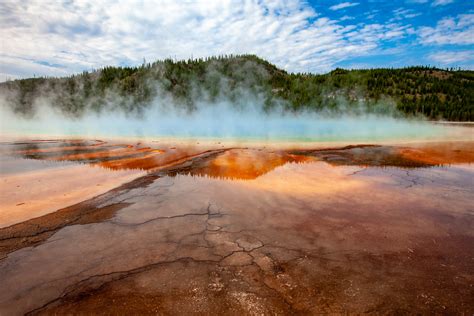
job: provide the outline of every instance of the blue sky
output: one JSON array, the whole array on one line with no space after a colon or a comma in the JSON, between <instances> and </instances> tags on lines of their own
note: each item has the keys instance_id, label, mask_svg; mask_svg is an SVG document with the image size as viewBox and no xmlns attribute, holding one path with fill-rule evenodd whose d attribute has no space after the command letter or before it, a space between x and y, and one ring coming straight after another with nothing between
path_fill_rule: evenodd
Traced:
<instances>
[{"instance_id":1,"label":"blue sky","mask_svg":"<svg viewBox=\"0 0 474 316\"><path fill-rule=\"evenodd\" d=\"M200 0L192 1L150 0L120 1L62 1L37 0L13 1L5 0L0 3L0 29L1 35L0 58L0 81L34 76L61 76L110 65L135 65L169 57L178 59L223 54L256 54L289 71L323 73L337 67L352 68L395 67L414 65L428 65L474 69L474 0L328 1L216 1Z\"/></svg>"}]
</instances>

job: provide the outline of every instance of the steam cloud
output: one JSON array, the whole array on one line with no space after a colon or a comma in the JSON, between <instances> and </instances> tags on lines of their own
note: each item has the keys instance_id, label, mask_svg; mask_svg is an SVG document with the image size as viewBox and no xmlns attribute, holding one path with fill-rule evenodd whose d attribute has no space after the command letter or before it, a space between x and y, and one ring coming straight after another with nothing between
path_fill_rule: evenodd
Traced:
<instances>
[{"instance_id":1,"label":"steam cloud","mask_svg":"<svg viewBox=\"0 0 474 316\"><path fill-rule=\"evenodd\" d=\"M129 114L119 111L97 113L89 112L79 118L68 117L44 103L39 107L33 118L20 117L12 112L9 107L1 104L1 134L31 135L80 136L106 137L111 136L144 137L150 138L161 137L256 139L272 141L285 140L314 141L361 140L379 140L409 138L426 138L440 133L439 128L423 121L403 119L373 114L335 116L324 113L307 111L295 113L277 110L266 113L256 99L249 102L245 108L237 108L228 102L223 101L213 104L199 104L196 110L191 112L170 107L156 102L140 115Z\"/></svg>"},{"instance_id":2,"label":"steam cloud","mask_svg":"<svg viewBox=\"0 0 474 316\"><path fill-rule=\"evenodd\" d=\"M1 134L21 136L34 135L98 137L136 137L157 138L161 137L202 138L251 139L273 141L366 141L400 139L426 139L442 132L442 128L422 120L404 119L397 115L394 105L389 101L381 102L379 114L366 112L362 101L360 107L348 106L344 99L337 100L340 105L337 112L304 110L298 112L288 111L283 101L275 100L274 104L282 104L269 111L264 105L264 98L257 90L247 91L246 87L254 87L251 77L242 86L237 87L239 98L231 100L225 97L225 93L211 102L201 90L196 93L193 110L177 102L154 82L155 89L159 92L153 102L139 111L125 111L116 105L125 100L112 93L108 97L107 104L103 104L100 111L87 110L78 117L71 116L52 106L47 95L39 95L34 102L34 116L26 117L14 113L6 95L0 95ZM230 91L225 79L221 82L220 91ZM214 70L208 70L210 74L217 75Z\"/></svg>"}]
</instances>

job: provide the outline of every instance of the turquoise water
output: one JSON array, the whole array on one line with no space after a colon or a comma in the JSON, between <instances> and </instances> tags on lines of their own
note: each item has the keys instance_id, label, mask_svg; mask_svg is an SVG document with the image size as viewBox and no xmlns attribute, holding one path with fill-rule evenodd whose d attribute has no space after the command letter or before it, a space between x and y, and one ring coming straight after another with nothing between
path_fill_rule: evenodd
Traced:
<instances>
[{"instance_id":1,"label":"turquoise water","mask_svg":"<svg viewBox=\"0 0 474 316\"><path fill-rule=\"evenodd\" d=\"M75 136L144 137L174 137L204 139L209 138L280 141L297 141L301 142L320 141L358 141L362 140L371 141L406 139L428 139L440 136L444 134L446 128L425 122L404 121L376 118L369 119L365 118L353 119L306 120L285 122L281 121L254 122L254 126L248 122L237 122L233 125L226 123L221 127L213 125L209 125L205 122L190 122L184 121L178 124L164 120L153 123L146 121L129 120L121 121L109 121L101 119L100 121L74 121L68 122L64 121L58 124L27 121L8 126L2 125L2 134Z\"/></svg>"},{"instance_id":2,"label":"turquoise water","mask_svg":"<svg viewBox=\"0 0 474 316\"><path fill-rule=\"evenodd\" d=\"M226 110L222 108L211 107L191 114L157 111L150 111L141 117L129 116L122 113L112 112L102 115L90 114L78 119L71 119L52 111L43 111L32 119L24 119L11 114L2 115L0 130L2 134L29 135L82 136L101 137L169 137L201 139L225 139L308 142L321 141L376 141L406 139L428 139L440 137L448 130L443 126L436 125L422 120L408 120L374 115L327 117L313 113L293 115L283 113L266 114L256 111L244 111Z\"/></svg>"}]
</instances>

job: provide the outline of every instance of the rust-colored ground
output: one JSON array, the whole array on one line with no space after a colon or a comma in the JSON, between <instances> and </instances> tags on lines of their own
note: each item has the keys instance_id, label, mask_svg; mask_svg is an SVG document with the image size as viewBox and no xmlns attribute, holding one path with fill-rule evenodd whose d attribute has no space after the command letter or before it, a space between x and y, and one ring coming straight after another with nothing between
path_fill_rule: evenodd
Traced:
<instances>
[{"instance_id":1,"label":"rust-colored ground","mask_svg":"<svg viewBox=\"0 0 474 316\"><path fill-rule=\"evenodd\" d=\"M7 157L32 158L42 161L57 160L88 164L108 170L149 170L147 174L96 197L51 213L0 229L0 315L30 314L267 314L472 314L474 310L474 216L473 203L474 155L472 142L447 142L393 146L364 145L300 150L271 150L263 148L222 148L221 144L214 146L135 144L51 140L47 142L26 142L10 147Z\"/></svg>"},{"instance_id":2,"label":"rust-colored ground","mask_svg":"<svg viewBox=\"0 0 474 316\"><path fill-rule=\"evenodd\" d=\"M472 163L474 160L474 147L472 142L446 142L442 143L438 143L429 145L425 144L421 144L408 148L399 149L402 156L408 159L413 160L432 165L460 164L461 163Z\"/></svg>"}]
</instances>

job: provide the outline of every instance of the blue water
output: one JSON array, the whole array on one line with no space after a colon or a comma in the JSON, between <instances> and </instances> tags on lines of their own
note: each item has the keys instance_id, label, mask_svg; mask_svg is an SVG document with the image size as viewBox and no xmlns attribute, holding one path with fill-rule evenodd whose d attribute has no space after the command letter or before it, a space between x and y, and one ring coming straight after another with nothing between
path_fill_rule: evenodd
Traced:
<instances>
[{"instance_id":1,"label":"blue water","mask_svg":"<svg viewBox=\"0 0 474 316\"><path fill-rule=\"evenodd\" d=\"M3 113L1 120L0 129L2 134L73 136L114 137L171 137L204 139L209 138L261 140L272 141L375 141L405 139L427 139L439 137L445 133L446 128L420 120L397 119L390 117L372 115L331 117L314 113L292 114L283 113L265 114L259 111L239 111L222 107L208 107L190 114L151 109L140 117L128 115L118 112L109 112L101 115L90 113L78 119L68 118L56 112L49 110L39 111L36 117L29 119L20 118L13 114Z\"/></svg>"}]
</instances>

